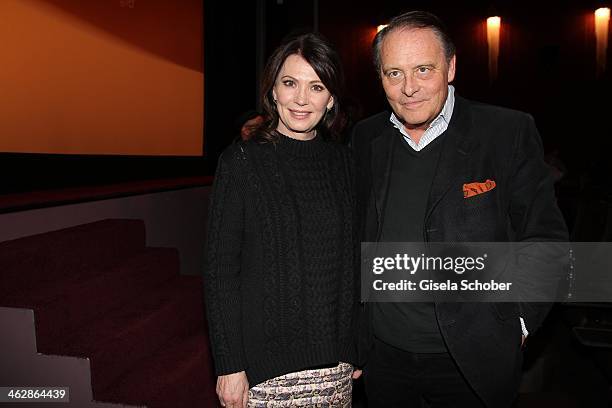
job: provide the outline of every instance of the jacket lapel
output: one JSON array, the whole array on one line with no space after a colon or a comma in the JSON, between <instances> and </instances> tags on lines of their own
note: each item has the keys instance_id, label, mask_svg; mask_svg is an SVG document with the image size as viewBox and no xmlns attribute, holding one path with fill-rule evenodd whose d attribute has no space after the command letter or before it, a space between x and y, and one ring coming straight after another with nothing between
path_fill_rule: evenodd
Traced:
<instances>
[{"instance_id":1,"label":"jacket lapel","mask_svg":"<svg viewBox=\"0 0 612 408\"><path fill-rule=\"evenodd\" d=\"M477 148L477 142L472 136L470 132L472 121L469 102L461 97L456 96L453 112L449 126L445 132L445 138L430 192L425 220L426 222L433 211L451 187L461 188L459 179L466 169L469 162L471 152Z\"/></svg>"}]
</instances>

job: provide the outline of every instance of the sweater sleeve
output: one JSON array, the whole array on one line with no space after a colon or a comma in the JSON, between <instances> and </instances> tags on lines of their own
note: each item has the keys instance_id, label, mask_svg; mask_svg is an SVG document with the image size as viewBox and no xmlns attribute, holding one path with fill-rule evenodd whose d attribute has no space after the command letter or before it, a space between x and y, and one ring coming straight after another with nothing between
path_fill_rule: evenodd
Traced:
<instances>
[{"instance_id":1,"label":"sweater sleeve","mask_svg":"<svg viewBox=\"0 0 612 408\"><path fill-rule=\"evenodd\" d=\"M243 190L244 177L240 177L240 158L236 150L228 150L220 157L213 185L208 218L206 253L206 264L203 276L205 292L205 300L213 358L217 375L224 375L245 370L246 366L243 349L242 328L240 268L244 217L244 205Z\"/></svg>"}]
</instances>

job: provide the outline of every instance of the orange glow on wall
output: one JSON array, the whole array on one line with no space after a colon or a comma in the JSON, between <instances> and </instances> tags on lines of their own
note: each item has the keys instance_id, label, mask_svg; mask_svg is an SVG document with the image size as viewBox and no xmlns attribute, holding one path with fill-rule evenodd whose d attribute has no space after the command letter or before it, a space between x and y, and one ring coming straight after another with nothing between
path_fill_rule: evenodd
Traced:
<instances>
[{"instance_id":1,"label":"orange glow on wall","mask_svg":"<svg viewBox=\"0 0 612 408\"><path fill-rule=\"evenodd\" d=\"M500 41L501 18L497 16L487 18L487 32L488 54L488 59L489 75L491 82L497 78L498 68L498 64Z\"/></svg>"},{"instance_id":2,"label":"orange glow on wall","mask_svg":"<svg viewBox=\"0 0 612 408\"><path fill-rule=\"evenodd\" d=\"M201 155L203 142L203 28L201 0L152 0L131 2L100 0L1 0L0 10L4 23L0 25L2 60L0 71L0 152L144 155Z\"/></svg>"},{"instance_id":3,"label":"orange glow on wall","mask_svg":"<svg viewBox=\"0 0 612 408\"><path fill-rule=\"evenodd\" d=\"M596 68L598 77L606 70L606 68L608 37L610 14L610 8L600 8L595 11L595 25L596 47Z\"/></svg>"}]
</instances>

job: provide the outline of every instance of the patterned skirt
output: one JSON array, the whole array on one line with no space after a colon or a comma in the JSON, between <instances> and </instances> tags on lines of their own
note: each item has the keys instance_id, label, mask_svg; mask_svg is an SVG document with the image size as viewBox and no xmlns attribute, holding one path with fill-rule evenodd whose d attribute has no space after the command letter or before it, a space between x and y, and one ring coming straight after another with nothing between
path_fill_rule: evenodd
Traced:
<instances>
[{"instance_id":1,"label":"patterned skirt","mask_svg":"<svg viewBox=\"0 0 612 408\"><path fill-rule=\"evenodd\" d=\"M340 363L337 367L307 370L291 373L265 381L250 388L249 395L248 408L314 407L337 408L351 408L352 376L353 369L352 365L345 363Z\"/></svg>"}]
</instances>

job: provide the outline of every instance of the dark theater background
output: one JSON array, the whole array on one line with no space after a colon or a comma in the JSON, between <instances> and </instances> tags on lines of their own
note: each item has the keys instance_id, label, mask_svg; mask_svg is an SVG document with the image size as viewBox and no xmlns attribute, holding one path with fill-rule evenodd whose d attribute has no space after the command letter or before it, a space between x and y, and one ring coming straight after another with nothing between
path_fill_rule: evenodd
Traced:
<instances>
[{"instance_id":1,"label":"dark theater background","mask_svg":"<svg viewBox=\"0 0 612 408\"><path fill-rule=\"evenodd\" d=\"M0 387L70 387L70 402L60 406L216 407L215 382L208 343L201 278L208 200L218 156L236 137L235 121L243 112L258 108L258 82L267 56L290 33L318 30L338 47L346 71L348 126L388 107L371 60L371 42L378 27L405 10L420 9L436 13L447 25L457 45L456 93L468 98L531 113L543 139L546 159L557 176L555 191L573 241L612 241L612 123L610 113L612 90L612 49L597 65L594 13L599 7L612 7L612 1L570 0L549 1L257 0L243 2L196 0L2 0L0 34L0 320ZM541 331L529 336L518 407L608 407L612 401L612 310L608 303L557 303ZM496 77L490 72L486 19L492 16L502 17ZM354 407L366 407L361 382L356 382ZM42 406L21 402L15 406ZM13 406L0 400L0 407Z\"/></svg>"}]
</instances>

